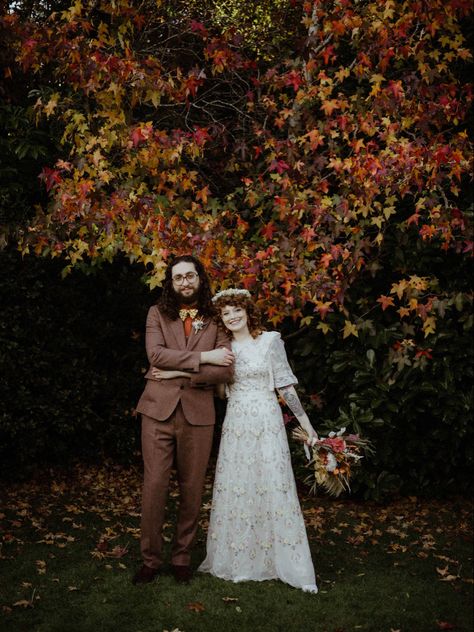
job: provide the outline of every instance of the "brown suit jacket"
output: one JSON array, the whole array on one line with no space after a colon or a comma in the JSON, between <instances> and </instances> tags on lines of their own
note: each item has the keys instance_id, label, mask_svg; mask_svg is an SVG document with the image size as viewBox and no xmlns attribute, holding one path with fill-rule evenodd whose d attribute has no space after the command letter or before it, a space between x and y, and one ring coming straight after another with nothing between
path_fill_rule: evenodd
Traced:
<instances>
[{"instance_id":1,"label":"brown suit jacket","mask_svg":"<svg viewBox=\"0 0 474 632\"><path fill-rule=\"evenodd\" d=\"M179 319L173 321L159 311L156 305L151 307L148 313L146 325L146 349L150 366L145 376L147 382L136 409L140 413L158 420L168 419L180 400L186 418L192 425L211 425L215 423L214 395L214 384L232 381L233 368L200 363L200 353L224 346L230 349L230 341L211 319L205 319L203 328L197 332L192 330L187 341L184 332L183 322ZM158 380L152 377L152 367L164 369L186 371L190 373L190 378L178 378Z\"/></svg>"}]
</instances>

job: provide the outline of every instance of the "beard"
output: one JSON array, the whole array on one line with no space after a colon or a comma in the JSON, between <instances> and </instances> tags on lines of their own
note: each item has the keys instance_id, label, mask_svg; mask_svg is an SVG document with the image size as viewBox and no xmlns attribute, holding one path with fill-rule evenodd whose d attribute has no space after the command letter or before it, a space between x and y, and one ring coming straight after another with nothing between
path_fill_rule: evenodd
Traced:
<instances>
[{"instance_id":1,"label":"beard","mask_svg":"<svg viewBox=\"0 0 474 632\"><path fill-rule=\"evenodd\" d=\"M177 292L173 289L174 298L177 305L185 305L190 306L196 304L197 302L199 291L198 287L193 293L188 295L184 295L179 292Z\"/></svg>"}]
</instances>

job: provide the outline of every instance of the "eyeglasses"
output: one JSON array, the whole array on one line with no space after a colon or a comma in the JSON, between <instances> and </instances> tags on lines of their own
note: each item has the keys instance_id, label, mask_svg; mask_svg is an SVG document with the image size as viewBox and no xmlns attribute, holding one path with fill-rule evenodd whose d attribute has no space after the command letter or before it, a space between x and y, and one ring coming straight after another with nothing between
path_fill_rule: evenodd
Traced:
<instances>
[{"instance_id":1,"label":"eyeglasses","mask_svg":"<svg viewBox=\"0 0 474 632\"><path fill-rule=\"evenodd\" d=\"M184 275L180 274L178 274L173 277L172 276L172 281L178 285L182 285L183 284L185 280L189 283L193 283L199 275L195 272L189 272Z\"/></svg>"}]
</instances>

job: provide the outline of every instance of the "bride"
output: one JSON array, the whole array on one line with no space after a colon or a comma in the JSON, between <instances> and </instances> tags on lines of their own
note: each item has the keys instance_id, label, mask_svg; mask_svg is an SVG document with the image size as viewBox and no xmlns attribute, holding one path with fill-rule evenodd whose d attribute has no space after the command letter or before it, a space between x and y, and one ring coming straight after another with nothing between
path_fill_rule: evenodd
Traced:
<instances>
[{"instance_id":1,"label":"bride","mask_svg":"<svg viewBox=\"0 0 474 632\"><path fill-rule=\"evenodd\" d=\"M284 422L275 389L288 405L310 437L317 436L301 404L293 386L297 381L288 363L283 343L279 333L262 331L257 310L248 291L241 289L227 289L215 295L213 302L231 338L235 361L234 382L226 386L228 400L217 463L207 544L207 556L198 569L233 582L278 579L294 587L313 593L318 591L302 513L297 495ZM156 377L167 378L167 372L156 369Z\"/></svg>"}]
</instances>

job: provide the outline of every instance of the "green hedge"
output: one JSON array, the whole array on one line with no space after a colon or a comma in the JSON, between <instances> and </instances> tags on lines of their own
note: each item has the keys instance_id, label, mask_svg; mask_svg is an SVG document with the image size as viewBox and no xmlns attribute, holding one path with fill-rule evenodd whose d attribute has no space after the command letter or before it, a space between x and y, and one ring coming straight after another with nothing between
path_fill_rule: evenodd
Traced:
<instances>
[{"instance_id":1,"label":"green hedge","mask_svg":"<svg viewBox=\"0 0 474 632\"><path fill-rule=\"evenodd\" d=\"M0 252L3 273L1 281L0 354L1 372L0 461L2 473L16 478L51 464L65 465L78 459L99 459L109 456L123 460L135 458L139 447L139 421L131 414L142 389L146 359L143 334L147 308L157 299L141 281L142 271L120 261L86 272L77 270L62 280L60 262L29 257L23 259L15 252ZM365 461L351 488L356 495L379 499L393 493L433 495L468 491L473 460L472 447L472 316L468 293L460 290L429 342L432 358L416 358L414 350L407 347L406 358L410 363L399 367L394 347L405 339L402 324L388 311L377 310L359 321L359 337L342 338L310 327L301 334L288 324L283 331L308 412L320 434L343 426L361 432L373 441L376 453ZM353 302L379 290L366 280L351 289ZM327 317L335 332L343 327L343 316L333 314ZM297 463L302 448L293 443Z\"/></svg>"},{"instance_id":2,"label":"green hedge","mask_svg":"<svg viewBox=\"0 0 474 632\"><path fill-rule=\"evenodd\" d=\"M291 343L292 358L307 397L307 405L316 428L323 432L343 426L362 433L374 442L375 454L363 461L363 466L352 487L353 491L370 498L380 498L390 493L434 495L469 492L473 461L473 365L472 260L454 253L442 253L435 245L419 241L416 234L404 233L395 228L392 234L386 234L385 245L373 270L368 269L347 292L346 303L358 328L358 337L341 338L345 315L329 314L327 321L338 335L323 335L321 330L311 329ZM384 311L379 307L373 308L376 297L389 291L392 283L404 277L406 268L436 281L443 308L439 310L435 333L425 339L418 318L413 322L401 320L393 307Z\"/></svg>"},{"instance_id":3,"label":"green hedge","mask_svg":"<svg viewBox=\"0 0 474 632\"><path fill-rule=\"evenodd\" d=\"M80 458L100 458L106 454L128 459L138 447L138 422L131 414L143 386L143 370L146 366L143 332L147 309L153 300L148 290L140 281L140 272L120 263L106 266L87 275L77 270L63 280L61 276L62 263L31 257L23 259L15 252L3 251L0 255L3 274L0 282L2 307L0 322L0 362L3 378L0 384L0 398L3 403L0 420L0 461L2 470L15 476L39 466L68 462Z\"/></svg>"}]
</instances>

